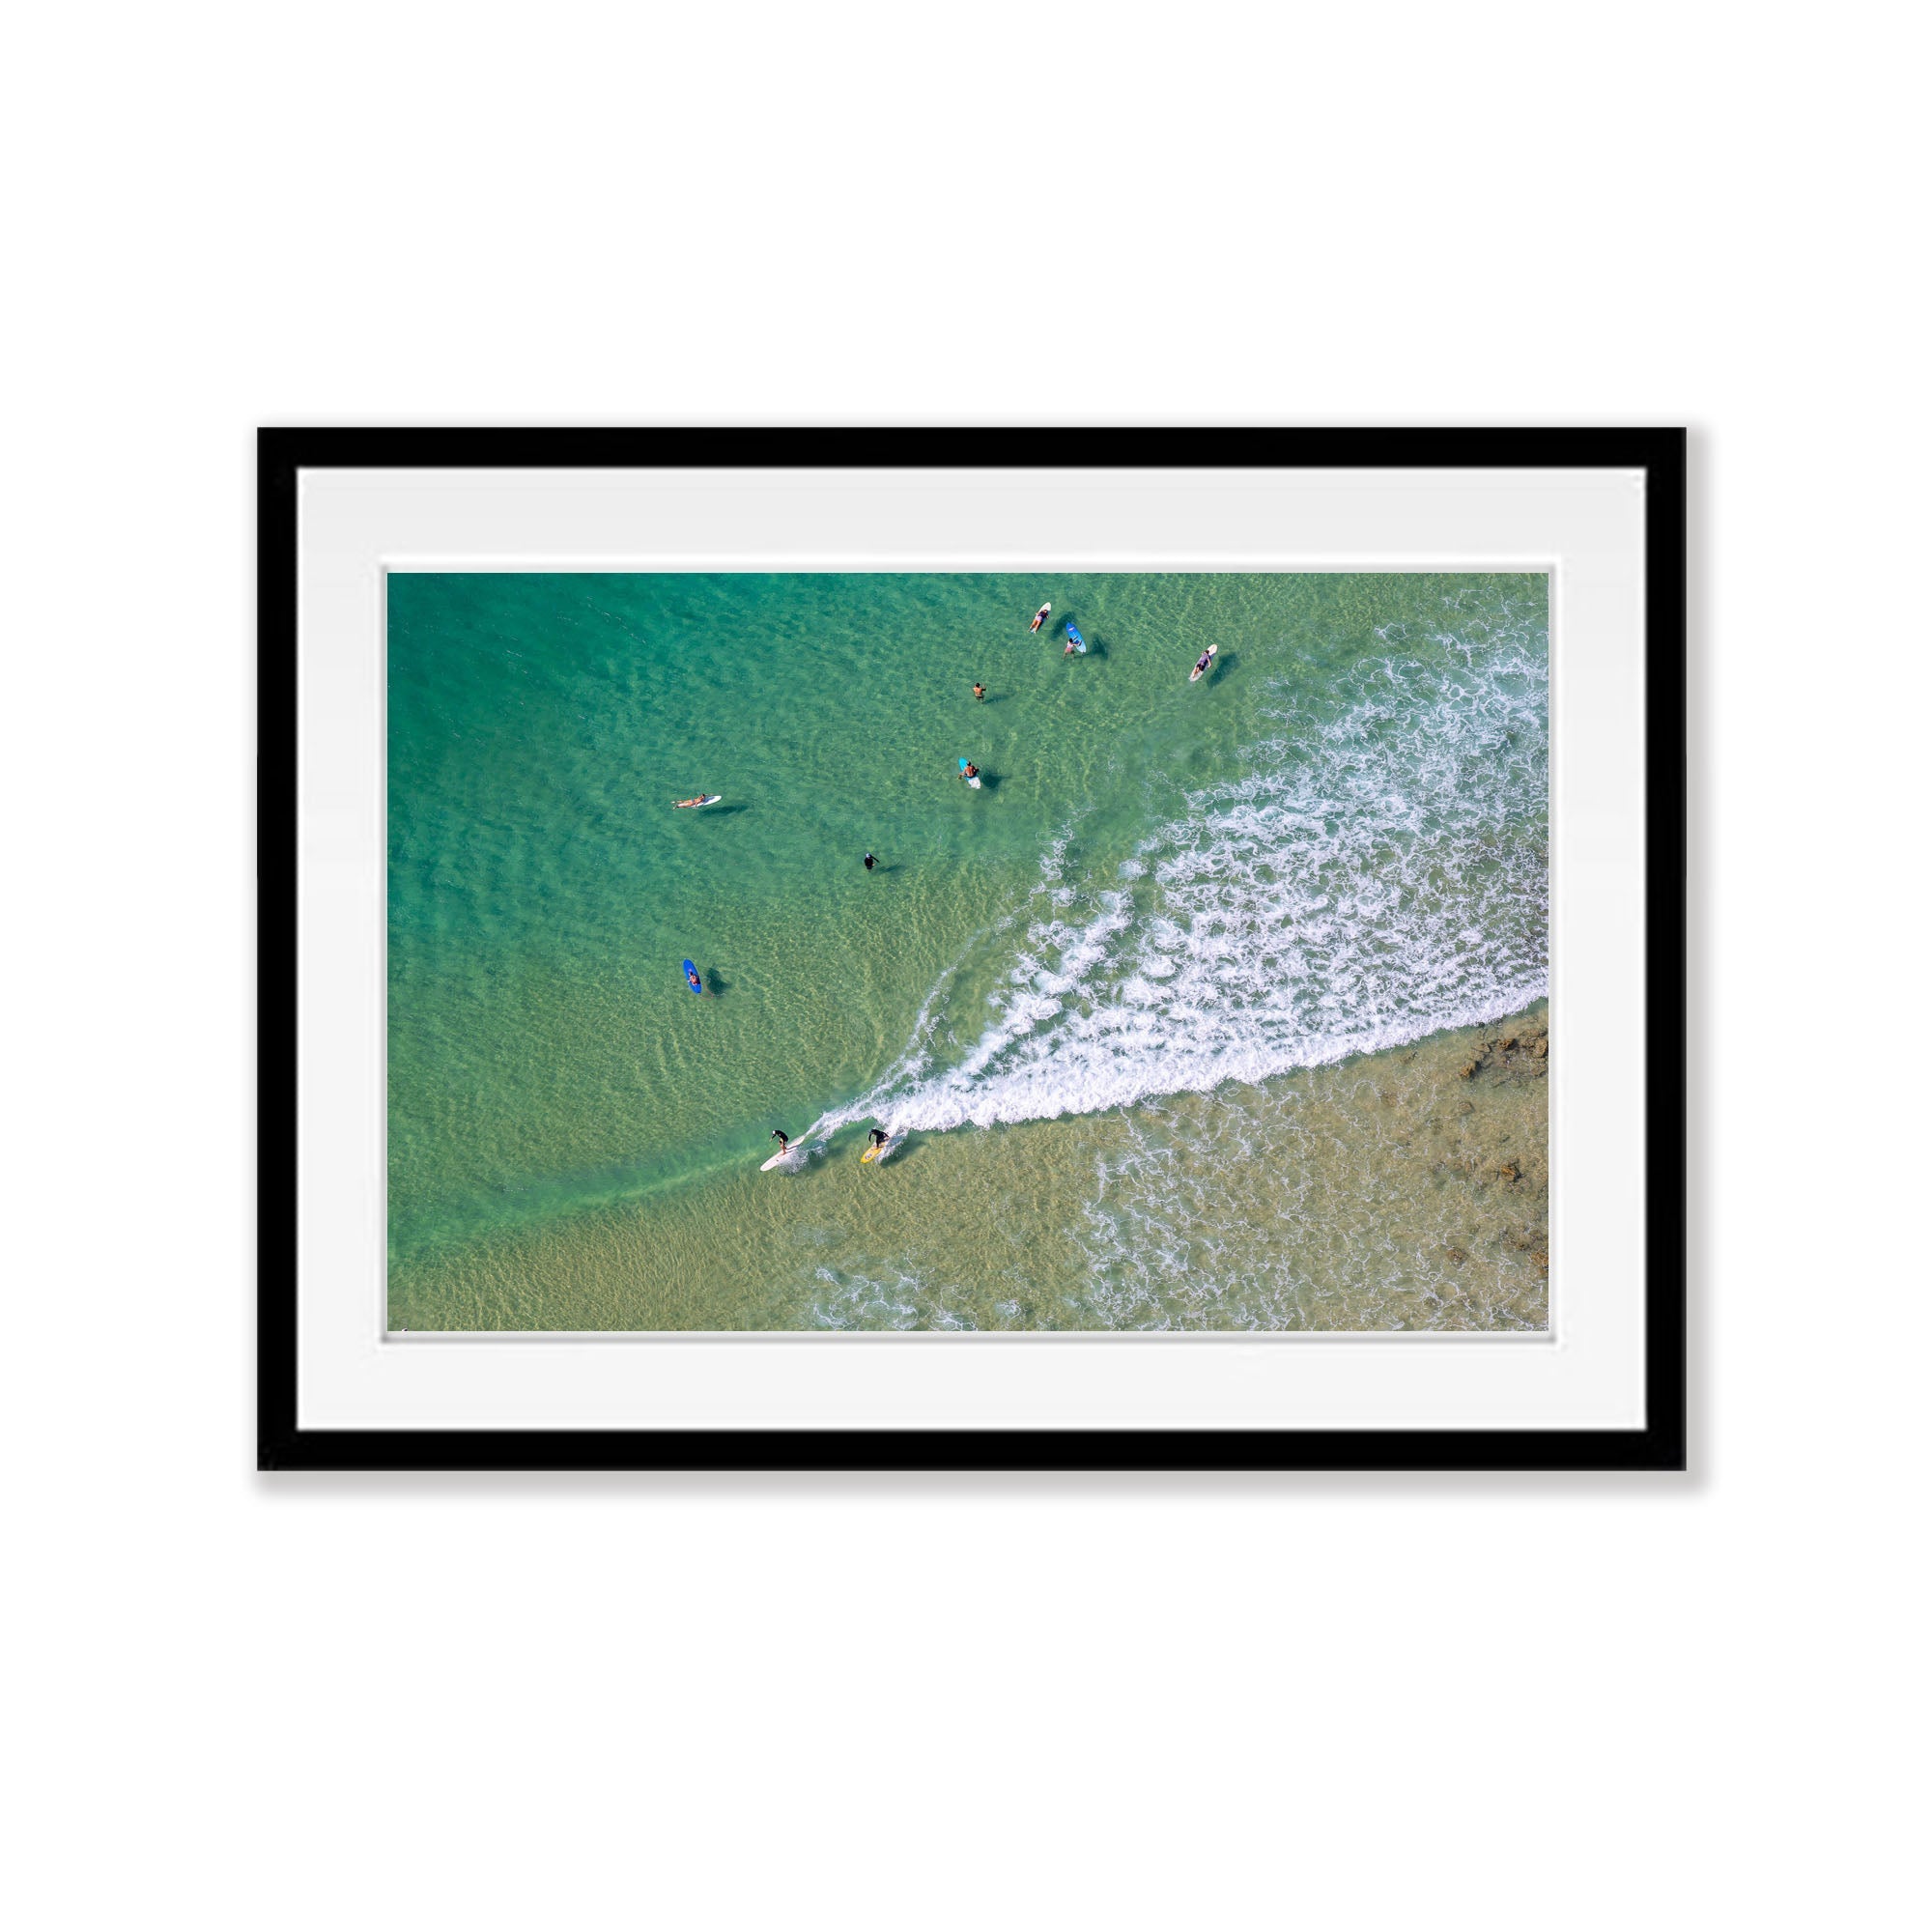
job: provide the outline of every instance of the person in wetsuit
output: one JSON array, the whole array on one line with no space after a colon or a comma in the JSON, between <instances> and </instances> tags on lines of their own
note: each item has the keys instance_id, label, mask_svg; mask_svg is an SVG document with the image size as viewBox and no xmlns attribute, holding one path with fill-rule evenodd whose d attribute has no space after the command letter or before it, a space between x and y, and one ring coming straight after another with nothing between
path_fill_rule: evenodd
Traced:
<instances>
[{"instance_id":1,"label":"person in wetsuit","mask_svg":"<svg viewBox=\"0 0 1932 1932\"><path fill-rule=\"evenodd\" d=\"M868 1134L869 1145L875 1150L884 1145L889 1136L883 1128L875 1127Z\"/></svg>"},{"instance_id":2,"label":"person in wetsuit","mask_svg":"<svg viewBox=\"0 0 1932 1932\"><path fill-rule=\"evenodd\" d=\"M869 872L875 867L875 855L868 851L864 856L864 867Z\"/></svg>"},{"instance_id":3,"label":"person in wetsuit","mask_svg":"<svg viewBox=\"0 0 1932 1932\"><path fill-rule=\"evenodd\" d=\"M782 1130L774 1128L771 1137L779 1142L781 1155L789 1151L789 1136Z\"/></svg>"}]
</instances>

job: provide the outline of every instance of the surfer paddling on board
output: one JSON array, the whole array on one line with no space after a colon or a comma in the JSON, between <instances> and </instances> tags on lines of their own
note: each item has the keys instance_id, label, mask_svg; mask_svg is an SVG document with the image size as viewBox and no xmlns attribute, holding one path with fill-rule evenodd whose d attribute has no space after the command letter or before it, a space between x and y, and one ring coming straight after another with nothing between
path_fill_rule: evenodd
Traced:
<instances>
[{"instance_id":1,"label":"surfer paddling on board","mask_svg":"<svg viewBox=\"0 0 1932 1932\"><path fill-rule=\"evenodd\" d=\"M691 798L674 802L674 809L691 809L699 808L715 802L720 795L703 794L701 793Z\"/></svg>"},{"instance_id":2,"label":"surfer paddling on board","mask_svg":"<svg viewBox=\"0 0 1932 1932\"><path fill-rule=\"evenodd\" d=\"M1030 633L1037 633L1052 610L1049 602L1041 605L1030 624Z\"/></svg>"},{"instance_id":3,"label":"surfer paddling on board","mask_svg":"<svg viewBox=\"0 0 1932 1932\"><path fill-rule=\"evenodd\" d=\"M1218 649L1218 643L1209 646L1196 663L1190 674L1190 682L1197 681L1206 674L1212 663Z\"/></svg>"}]
</instances>

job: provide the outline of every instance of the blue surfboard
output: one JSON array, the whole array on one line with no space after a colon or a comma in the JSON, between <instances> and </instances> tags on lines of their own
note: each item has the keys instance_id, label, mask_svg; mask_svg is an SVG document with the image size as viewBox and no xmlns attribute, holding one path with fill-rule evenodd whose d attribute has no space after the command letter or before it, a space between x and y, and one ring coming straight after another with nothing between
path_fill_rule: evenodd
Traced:
<instances>
[{"instance_id":1,"label":"blue surfboard","mask_svg":"<svg viewBox=\"0 0 1932 1932\"><path fill-rule=\"evenodd\" d=\"M694 963L687 959L682 962L688 989L695 994L702 994L701 980Z\"/></svg>"},{"instance_id":2,"label":"blue surfboard","mask_svg":"<svg viewBox=\"0 0 1932 1932\"><path fill-rule=\"evenodd\" d=\"M1085 640L1075 625L1069 621L1065 627L1065 634L1069 642L1079 654L1086 654L1088 648Z\"/></svg>"}]
</instances>

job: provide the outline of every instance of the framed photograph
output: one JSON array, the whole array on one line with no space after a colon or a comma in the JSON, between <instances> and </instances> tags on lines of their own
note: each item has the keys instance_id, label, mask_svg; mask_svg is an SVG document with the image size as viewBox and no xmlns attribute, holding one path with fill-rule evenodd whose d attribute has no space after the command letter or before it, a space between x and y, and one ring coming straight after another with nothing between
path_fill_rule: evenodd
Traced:
<instances>
[{"instance_id":1,"label":"framed photograph","mask_svg":"<svg viewBox=\"0 0 1932 1932\"><path fill-rule=\"evenodd\" d=\"M259 434L260 868L259 1464L265 1468L1683 1468L1686 1455L1684 1178L1685 443L1681 430L270 431Z\"/></svg>"}]
</instances>

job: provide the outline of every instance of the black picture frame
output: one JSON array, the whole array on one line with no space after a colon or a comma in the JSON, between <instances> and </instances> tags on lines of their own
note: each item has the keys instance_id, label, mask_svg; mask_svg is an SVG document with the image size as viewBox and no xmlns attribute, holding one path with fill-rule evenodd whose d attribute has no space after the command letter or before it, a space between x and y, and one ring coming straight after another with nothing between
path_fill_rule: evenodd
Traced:
<instances>
[{"instance_id":1,"label":"black picture frame","mask_svg":"<svg viewBox=\"0 0 1932 1932\"><path fill-rule=\"evenodd\" d=\"M1404 429L1089 429L1067 435L990 429L287 428L258 431L258 1080L257 1429L260 1470L1684 1470L1687 1457L1686 1044L1686 433L1678 428ZM1127 1431L858 1430L317 1430L298 1427L297 1404L296 1045L298 472L320 468L1020 467L1077 442L1081 468L1614 468L1645 471L1646 991L1644 1428L1636 1430L1346 1430Z\"/></svg>"}]
</instances>

